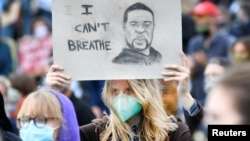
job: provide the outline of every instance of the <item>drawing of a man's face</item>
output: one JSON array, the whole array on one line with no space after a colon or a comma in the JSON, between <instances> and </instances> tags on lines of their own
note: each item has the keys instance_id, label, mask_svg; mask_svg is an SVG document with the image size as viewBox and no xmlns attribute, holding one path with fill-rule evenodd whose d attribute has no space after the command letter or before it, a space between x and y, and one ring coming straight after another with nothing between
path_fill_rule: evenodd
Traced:
<instances>
[{"instance_id":1,"label":"drawing of a man's face","mask_svg":"<svg viewBox=\"0 0 250 141\"><path fill-rule=\"evenodd\" d=\"M124 28L126 36L126 41L129 47L132 48L139 50L144 50L150 47L152 42L154 27L154 18L152 14L148 11L141 9L137 10L135 10L128 12L127 19L126 23L124 23Z\"/></svg>"}]
</instances>

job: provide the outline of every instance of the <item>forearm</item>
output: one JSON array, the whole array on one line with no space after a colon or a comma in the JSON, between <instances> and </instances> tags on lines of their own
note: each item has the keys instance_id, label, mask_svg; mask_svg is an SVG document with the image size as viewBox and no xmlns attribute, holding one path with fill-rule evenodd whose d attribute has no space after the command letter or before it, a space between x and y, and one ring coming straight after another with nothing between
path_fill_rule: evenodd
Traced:
<instances>
[{"instance_id":1,"label":"forearm","mask_svg":"<svg viewBox=\"0 0 250 141\"><path fill-rule=\"evenodd\" d=\"M184 94L179 96L180 100L181 101L184 108L184 109L188 111L192 106L195 102L194 98L193 98L189 92L186 94Z\"/></svg>"},{"instance_id":2,"label":"forearm","mask_svg":"<svg viewBox=\"0 0 250 141\"><path fill-rule=\"evenodd\" d=\"M1 23L3 27L13 23L18 19L20 11L21 3L20 1L15 1L11 6L9 10L10 11L4 12L0 15L1 20L2 19Z\"/></svg>"}]
</instances>

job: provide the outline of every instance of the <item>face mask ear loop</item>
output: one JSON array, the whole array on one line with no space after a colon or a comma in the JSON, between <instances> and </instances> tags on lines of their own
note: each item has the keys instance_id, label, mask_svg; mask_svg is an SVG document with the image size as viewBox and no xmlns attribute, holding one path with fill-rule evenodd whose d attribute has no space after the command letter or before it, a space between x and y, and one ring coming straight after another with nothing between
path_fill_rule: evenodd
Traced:
<instances>
[{"instance_id":1,"label":"face mask ear loop","mask_svg":"<svg viewBox=\"0 0 250 141\"><path fill-rule=\"evenodd\" d=\"M60 125L56 126L58 127L53 128L54 131L60 128L62 126Z\"/></svg>"}]
</instances>

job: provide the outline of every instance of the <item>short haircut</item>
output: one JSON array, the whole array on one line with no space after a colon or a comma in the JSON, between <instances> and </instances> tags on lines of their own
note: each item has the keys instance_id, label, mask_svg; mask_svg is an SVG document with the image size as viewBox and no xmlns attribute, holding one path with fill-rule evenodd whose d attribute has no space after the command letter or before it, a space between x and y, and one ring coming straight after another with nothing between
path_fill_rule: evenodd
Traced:
<instances>
[{"instance_id":1,"label":"short haircut","mask_svg":"<svg viewBox=\"0 0 250 141\"><path fill-rule=\"evenodd\" d=\"M125 12L124 11L123 23L126 23L128 18L128 14L130 11L139 10L144 10L150 12L152 15L154 20L154 14L152 10L144 4L142 3L138 3L140 2L136 3L127 8Z\"/></svg>"},{"instance_id":2,"label":"short haircut","mask_svg":"<svg viewBox=\"0 0 250 141\"><path fill-rule=\"evenodd\" d=\"M37 85L36 84L36 80L31 76L22 72L15 72L11 74L10 73L9 79L11 83L11 86L16 89L21 93L22 96L27 95L34 91L35 91Z\"/></svg>"},{"instance_id":3,"label":"short haircut","mask_svg":"<svg viewBox=\"0 0 250 141\"><path fill-rule=\"evenodd\" d=\"M41 88L37 90L28 95L27 97L22 104L22 105L18 114L17 118L20 118L24 116L37 117L35 116L50 117L57 118L60 124L62 125L64 121L60 102L59 101L55 95L48 90ZM20 125L17 126L20 127Z\"/></svg>"}]
</instances>

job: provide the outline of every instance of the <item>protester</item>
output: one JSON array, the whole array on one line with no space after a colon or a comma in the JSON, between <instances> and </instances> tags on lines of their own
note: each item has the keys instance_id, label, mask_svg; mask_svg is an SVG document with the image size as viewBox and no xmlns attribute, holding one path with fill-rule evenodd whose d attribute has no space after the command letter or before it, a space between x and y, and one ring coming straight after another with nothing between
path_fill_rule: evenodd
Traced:
<instances>
[{"instance_id":1,"label":"protester","mask_svg":"<svg viewBox=\"0 0 250 141\"><path fill-rule=\"evenodd\" d=\"M0 35L4 36L5 37L9 37L15 39L16 39L15 34L15 33L17 29L15 25L17 24L20 16L21 2L20 0L1 0L0 5L2 2L3 7L4 8L0 7L0 24L2 28L0 31Z\"/></svg>"},{"instance_id":2,"label":"protester","mask_svg":"<svg viewBox=\"0 0 250 141\"><path fill-rule=\"evenodd\" d=\"M9 77L9 79L13 88L15 88L20 93L21 97L18 101L17 104L15 111L10 116L15 119L23 102L28 95L36 89L36 84L34 78L26 74L17 72L16 73L12 73Z\"/></svg>"},{"instance_id":3,"label":"protester","mask_svg":"<svg viewBox=\"0 0 250 141\"><path fill-rule=\"evenodd\" d=\"M104 85L105 81L103 80L93 80L91 81L80 81L81 84L82 86L84 82L86 85L85 90L87 94L89 105L96 118L102 118L104 115L104 113L108 113L109 115L109 111L107 107L104 103L101 94L102 96L102 92ZM84 88L83 86L82 88Z\"/></svg>"},{"instance_id":4,"label":"protester","mask_svg":"<svg viewBox=\"0 0 250 141\"><path fill-rule=\"evenodd\" d=\"M0 140L3 141L21 141L21 139L13 132L13 128L10 121L9 120L6 114L5 108L4 105L4 101L1 91L0 92Z\"/></svg>"},{"instance_id":5,"label":"protester","mask_svg":"<svg viewBox=\"0 0 250 141\"><path fill-rule=\"evenodd\" d=\"M238 38L250 35L250 5L249 0L239 0L238 3L238 9L235 11L237 11L235 15L236 17L235 19L232 23L231 27L229 29L229 33L234 36Z\"/></svg>"},{"instance_id":6,"label":"protester","mask_svg":"<svg viewBox=\"0 0 250 141\"><path fill-rule=\"evenodd\" d=\"M192 140L188 127L182 122L176 120L173 116L169 116L165 111L163 107L161 94L162 94L160 82L157 80L148 80L143 79L139 80L107 80L104 85L103 96L104 101L110 110L110 114L103 118L95 120L91 123L80 127L81 135L81 140L100 140L104 141L109 140L127 140L131 139L136 140L147 140L145 141L158 140L187 141ZM52 65L47 75L46 81L48 85L54 89L59 89L66 84L70 84L70 77L62 73L63 68L56 65ZM188 72L188 68L186 66L186 61L184 54L183 56L185 67L182 67L174 65L166 66L166 69L174 70L178 70L177 76L171 78L174 81L179 80L178 92L182 94L187 92L187 81L188 75L182 72ZM164 72L163 74L165 77L173 74ZM166 81L171 80L166 78Z\"/></svg>"},{"instance_id":7,"label":"protester","mask_svg":"<svg viewBox=\"0 0 250 141\"><path fill-rule=\"evenodd\" d=\"M12 125L13 133L18 134L18 129L16 128L16 124L15 119L10 115L15 111L17 102L20 97L21 97L19 93L17 93L15 89L11 87L11 84L8 78L3 76L0 76L0 91L2 94L4 101L4 105L6 114Z\"/></svg>"},{"instance_id":8,"label":"protester","mask_svg":"<svg viewBox=\"0 0 250 141\"><path fill-rule=\"evenodd\" d=\"M3 41L0 36L0 75L5 75L3 76L8 77L13 70L12 62L13 63L11 56L11 51L9 45L4 42Z\"/></svg>"},{"instance_id":9,"label":"protester","mask_svg":"<svg viewBox=\"0 0 250 141\"><path fill-rule=\"evenodd\" d=\"M250 70L250 65L249 63L245 63L243 64L235 65L228 69L223 76L219 81L212 89L209 95L204 108L205 110L206 115L204 116L205 120L205 123L210 124L244 124L249 125L250 123L250 115L249 108L250 98L249 93L250 87L250 80L249 82L250 76L249 74Z\"/></svg>"},{"instance_id":10,"label":"protester","mask_svg":"<svg viewBox=\"0 0 250 141\"><path fill-rule=\"evenodd\" d=\"M205 77L204 82L204 89L206 93L209 93L210 90L215 84L218 79L220 79L220 77L231 64L229 60L230 59L219 57L214 57L209 60L204 72Z\"/></svg>"},{"instance_id":11,"label":"protester","mask_svg":"<svg viewBox=\"0 0 250 141\"><path fill-rule=\"evenodd\" d=\"M239 63L248 62L250 61L250 36L244 36L246 37L242 37L237 40L234 44L231 49L232 57L232 63L237 63L235 64Z\"/></svg>"},{"instance_id":12,"label":"protester","mask_svg":"<svg viewBox=\"0 0 250 141\"><path fill-rule=\"evenodd\" d=\"M195 135L199 130L203 130L203 136L207 136L207 125L229 125L227 124L236 125L250 125L250 114L249 110L248 105L250 101L249 92L249 85L250 87L249 81L250 77L249 73L250 69L250 63L243 63L241 64L233 65L227 68L221 76L221 77L211 89L208 94L207 98L205 102L204 109L196 100L192 98L190 94L183 95L181 98L186 102L182 105L191 105L192 112L185 110L189 108L184 108L186 121L190 128L191 132Z\"/></svg>"},{"instance_id":13,"label":"protester","mask_svg":"<svg viewBox=\"0 0 250 141\"><path fill-rule=\"evenodd\" d=\"M169 115L173 115L177 117L179 116L178 113L178 96L176 86L174 81L163 81L161 78L160 80L161 84L163 85L162 96L163 105L165 110Z\"/></svg>"},{"instance_id":14,"label":"protester","mask_svg":"<svg viewBox=\"0 0 250 141\"><path fill-rule=\"evenodd\" d=\"M51 90L46 90L42 88L27 96L18 114L17 120L18 126L20 130L20 136L23 141L28 141L35 140L39 141L46 140L53 141L51 140L62 141L79 141L80 139L79 132L79 128L74 108L70 100L64 95L58 92Z\"/></svg>"},{"instance_id":15,"label":"protester","mask_svg":"<svg viewBox=\"0 0 250 141\"><path fill-rule=\"evenodd\" d=\"M41 17L37 17L32 20L31 27L30 26L32 35L28 35L24 36L18 40L18 48L19 70L24 73L30 75L31 75L36 78L36 83L41 84L40 79L41 81L42 77L46 74L48 64L50 60L50 56L52 49L52 42L51 25L48 21Z\"/></svg>"},{"instance_id":16,"label":"protester","mask_svg":"<svg viewBox=\"0 0 250 141\"><path fill-rule=\"evenodd\" d=\"M221 32L217 28L218 7L211 2L207 1L199 3L193 8L192 12L195 22L198 35L191 38L188 44L188 48L187 53L189 57L189 66L191 69L191 82L192 86L191 91L192 96L195 98L203 105L206 98L206 94L203 88L204 74L204 70L206 66L209 59L213 57L228 57L229 52L229 48L234 41L229 35Z\"/></svg>"}]
</instances>

